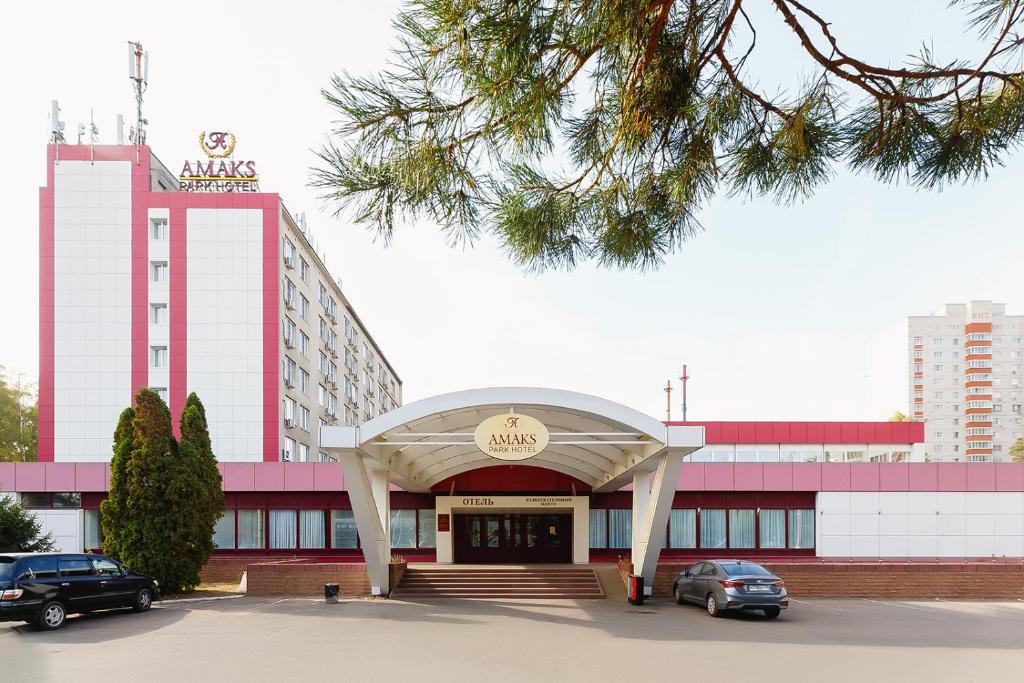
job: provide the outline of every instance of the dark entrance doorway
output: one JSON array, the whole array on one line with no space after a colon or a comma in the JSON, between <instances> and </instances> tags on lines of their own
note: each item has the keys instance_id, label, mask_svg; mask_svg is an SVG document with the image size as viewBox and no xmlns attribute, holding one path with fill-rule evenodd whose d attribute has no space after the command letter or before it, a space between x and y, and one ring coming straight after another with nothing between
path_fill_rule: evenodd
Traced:
<instances>
[{"instance_id":1,"label":"dark entrance doorway","mask_svg":"<svg viewBox=\"0 0 1024 683\"><path fill-rule=\"evenodd\" d=\"M502 563L517 564L546 563L570 563L572 559L572 514L540 514L490 513L486 514L454 514L453 558L455 563L476 564Z\"/></svg>"}]
</instances>

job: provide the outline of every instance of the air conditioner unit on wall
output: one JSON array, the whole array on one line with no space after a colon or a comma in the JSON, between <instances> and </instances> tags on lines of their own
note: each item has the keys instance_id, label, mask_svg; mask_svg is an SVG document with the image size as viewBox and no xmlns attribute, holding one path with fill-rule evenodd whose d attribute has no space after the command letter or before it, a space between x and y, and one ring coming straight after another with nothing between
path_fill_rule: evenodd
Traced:
<instances>
[{"instance_id":1,"label":"air conditioner unit on wall","mask_svg":"<svg viewBox=\"0 0 1024 683\"><path fill-rule=\"evenodd\" d=\"M295 384L294 380L290 378L286 378L285 381L285 386L288 388L294 388Z\"/></svg>"},{"instance_id":2,"label":"air conditioner unit on wall","mask_svg":"<svg viewBox=\"0 0 1024 683\"><path fill-rule=\"evenodd\" d=\"M286 268L290 269L294 269L294 259L290 256L284 256L284 264Z\"/></svg>"},{"instance_id":3,"label":"air conditioner unit on wall","mask_svg":"<svg viewBox=\"0 0 1024 683\"><path fill-rule=\"evenodd\" d=\"M294 420L291 418L285 418L284 421L284 425L287 429L288 428L294 427Z\"/></svg>"}]
</instances>

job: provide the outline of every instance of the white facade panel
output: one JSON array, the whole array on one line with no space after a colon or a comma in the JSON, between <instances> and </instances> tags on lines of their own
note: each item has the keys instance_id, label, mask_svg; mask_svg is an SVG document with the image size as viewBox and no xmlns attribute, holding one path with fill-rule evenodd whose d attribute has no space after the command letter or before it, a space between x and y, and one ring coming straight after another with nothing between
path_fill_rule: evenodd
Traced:
<instances>
[{"instance_id":1,"label":"white facade panel","mask_svg":"<svg viewBox=\"0 0 1024 683\"><path fill-rule=\"evenodd\" d=\"M131 163L126 161L62 161L54 165L54 459L58 462L110 461L111 455L111 436L121 411L131 404L131 267L132 245L131 206Z\"/></svg>"},{"instance_id":2,"label":"white facade panel","mask_svg":"<svg viewBox=\"0 0 1024 683\"><path fill-rule=\"evenodd\" d=\"M221 462L263 461L263 212L257 209L188 209L187 213L187 391L196 392L205 405L214 453Z\"/></svg>"},{"instance_id":3,"label":"white facade panel","mask_svg":"<svg viewBox=\"0 0 1024 683\"><path fill-rule=\"evenodd\" d=\"M56 552L83 552L83 511L79 509L66 509L64 510L36 510L32 511L41 525L43 534L52 533Z\"/></svg>"},{"instance_id":4,"label":"white facade panel","mask_svg":"<svg viewBox=\"0 0 1024 683\"><path fill-rule=\"evenodd\" d=\"M1024 556L1024 494L1017 492L967 492L847 493L819 492L817 498L818 526L818 555L826 557L1020 557ZM859 511L855 513L842 512L847 509Z\"/></svg>"}]
</instances>

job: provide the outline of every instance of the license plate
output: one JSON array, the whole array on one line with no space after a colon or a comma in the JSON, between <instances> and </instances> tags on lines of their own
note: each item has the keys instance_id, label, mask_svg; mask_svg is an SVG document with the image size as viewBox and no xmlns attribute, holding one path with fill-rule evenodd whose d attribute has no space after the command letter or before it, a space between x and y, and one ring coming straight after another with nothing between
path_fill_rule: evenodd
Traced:
<instances>
[{"instance_id":1,"label":"license plate","mask_svg":"<svg viewBox=\"0 0 1024 683\"><path fill-rule=\"evenodd\" d=\"M766 585L747 585L746 587L747 591L754 592L770 592L770 587Z\"/></svg>"}]
</instances>

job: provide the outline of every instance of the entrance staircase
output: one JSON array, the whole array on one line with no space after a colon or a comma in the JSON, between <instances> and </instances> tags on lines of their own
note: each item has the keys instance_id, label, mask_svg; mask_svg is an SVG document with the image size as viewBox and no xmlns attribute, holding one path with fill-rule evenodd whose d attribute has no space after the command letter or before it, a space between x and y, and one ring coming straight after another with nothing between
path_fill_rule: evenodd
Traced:
<instances>
[{"instance_id":1,"label":"entrance staircase","mask_svg":"<svg viewBox=\"0 0 1024 683\"><path fill-rule=\"evenodd\" d=\"M600 599L605 597L595 570L585 567L557 566L478 566L445 566L408 568L392 593L392 597L402 599L439 598L475 598L580 599Z\"/></svg>"}]
</instances>

